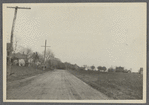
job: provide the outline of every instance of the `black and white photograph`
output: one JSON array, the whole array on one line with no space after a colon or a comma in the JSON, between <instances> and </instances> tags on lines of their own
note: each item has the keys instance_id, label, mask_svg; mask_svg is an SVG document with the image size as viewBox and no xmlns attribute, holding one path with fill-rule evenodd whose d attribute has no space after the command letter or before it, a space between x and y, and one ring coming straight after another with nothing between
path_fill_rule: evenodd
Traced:
<instances>
[{"instance_id":1,"label":"black and white photograph","mask_svg":"<svg viewBox=\"0 0 149 105\"><path fill-rule=\"evenodd\" d=\"M145 2L129 3L88 3L3 3L2 12L2 18L3 26L2 30L3 42L3 102L56 102L75 103L79 102L86 103L146 103L146 85L147 77L146 64L147 52L146 54L147 46L147 5Z\"/></svg>"}]
</instances>

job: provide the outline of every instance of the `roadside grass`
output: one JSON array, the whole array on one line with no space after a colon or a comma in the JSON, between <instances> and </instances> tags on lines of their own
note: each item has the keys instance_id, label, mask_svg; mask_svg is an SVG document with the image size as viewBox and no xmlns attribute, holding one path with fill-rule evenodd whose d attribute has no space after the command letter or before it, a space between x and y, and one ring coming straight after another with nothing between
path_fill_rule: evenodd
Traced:
<instances>
[{"instance_id":1,"label":"roadside grass","mask_svg":"<svg viewBox=\"0 0 149 105\"><path fill-rule=\"evenodd\" d=\"M15 81L18 80L25 79L25 78L33 76L44 73L50 70L44 70L44 72L41 68L29 67L23 66L25 67L20 66L22 67L18 66L12 66L12 70L11 71L12 75L7 75L7 82Z\"/></svg>"},{"instance_id":2,"label":"roadside grass","mask_svg":"<svg viewBox=\"0 0 149 105\"><path fill-rule=\"evenodd\" d=\"M138 99L138 100L143 98L143 75L134 73L110 73L106 72L90 71L85 71L73 70L69 70L70 74L71 73L89 85L99 91L103 93L109 97L113 99L117 99L121 100L125 99L132 100Z\"/></svg>"}]
</instances>

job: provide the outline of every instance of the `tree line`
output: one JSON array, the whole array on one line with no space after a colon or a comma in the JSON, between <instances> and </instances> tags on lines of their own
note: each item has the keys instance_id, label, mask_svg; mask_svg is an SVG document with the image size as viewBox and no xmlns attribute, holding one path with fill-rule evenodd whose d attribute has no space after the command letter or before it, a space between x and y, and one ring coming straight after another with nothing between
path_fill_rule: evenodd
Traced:
<instances>
[{"instance_id":1,"label":"tree line","mask_svg":"<svg viewBox=\"0 0 149 105\"><path fill-rule=\"evenodd\" d=\"M37 65L39 65L40 68L43 64L44 63L46 63L44 64L48 67L46 68L55 69L64 69L79 70L90 70L94 71L96 67L94 65L89 67L90 68L86 68L89 66L85 65L82 67L81 67L76 64L72 64L68 62L63 62L58 58L56 58L54 54L51 50L47 50L45 57L45 61L47 62L44 62L44 56L44 52L41 53L37 52L33 52L31 48L25 48L23 46L21 50L19 50L19 53L21 53L25 55L26 55L25 63L27 67L27 65L31 62L28 60L32 59L32 64L36 66ZM98 66L96 71L103 72L116 72L131 73L131 69L128 69L130 70L123 68L125 67L118 66L114 68L113 67L107 68L104 66ZM142 70L143 72L143 68L140 68L139 72L140 74Z\"/></svg>"}]
</instances>

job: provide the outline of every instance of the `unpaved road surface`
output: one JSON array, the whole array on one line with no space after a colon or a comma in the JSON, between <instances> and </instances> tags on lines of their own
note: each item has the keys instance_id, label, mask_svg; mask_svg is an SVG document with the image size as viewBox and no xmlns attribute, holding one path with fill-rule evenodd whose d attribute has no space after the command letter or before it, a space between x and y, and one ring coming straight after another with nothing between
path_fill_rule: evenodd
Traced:
<instances>
[{"instance_id":1,"label":"unpaved road surface","mask_svg":"<svg viewBox=\"0 0 149 105\"><path fill-rule=\"evenodd\" d=\"M17 81L17 83L16 82L8 83L7 94L7 99L20 99L24 100L27 99L31 99L36 100L34 99L41 100L81 100L105 100L109 98L100 92L94 89L76 77L70 73L66 70L55 70L52 72L48 72L40 75L34 76L36 77L26 79L21 82ZM21 84L18 85L18 82L19 83Z\"/></svg>"}]
</instances>

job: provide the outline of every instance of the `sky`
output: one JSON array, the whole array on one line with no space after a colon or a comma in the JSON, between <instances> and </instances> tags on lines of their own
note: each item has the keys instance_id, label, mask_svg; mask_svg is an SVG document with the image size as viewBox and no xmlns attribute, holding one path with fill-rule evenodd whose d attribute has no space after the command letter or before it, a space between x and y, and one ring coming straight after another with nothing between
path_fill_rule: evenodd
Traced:
<instances>
[{"instance_id":1,"label":"sky","mask_svg":"<svg viewBox=\"0 0 149 105\"><path fill-rule=\"evenodd\" d=\"M137 72L140 67L146 68L146 20L146 3L72 3L50 3L43 4L38 3L34 4L22 4L24 3L16 4L12 4L4 3L3 6L3 34L6 39L6 43L10 42L10 35L12 26L12 22L14 15L14 9L7 8L7 6L11 6L30 7L30 10L23 9L19 9L17 13L17 17L14 32L14 43L17 39L17 50L21 46L30 48L34 51L42 53L44 50L43 46L45 42L43 41L47 40L47 45L52 47L46 49L52 50L56 57L60 59L64 62L69 62L81 66L85 65L92 66L106 66L108 69L109 67L122 66L127 69L131 68L133 72Z\"/></svg>"}]
</instances>

